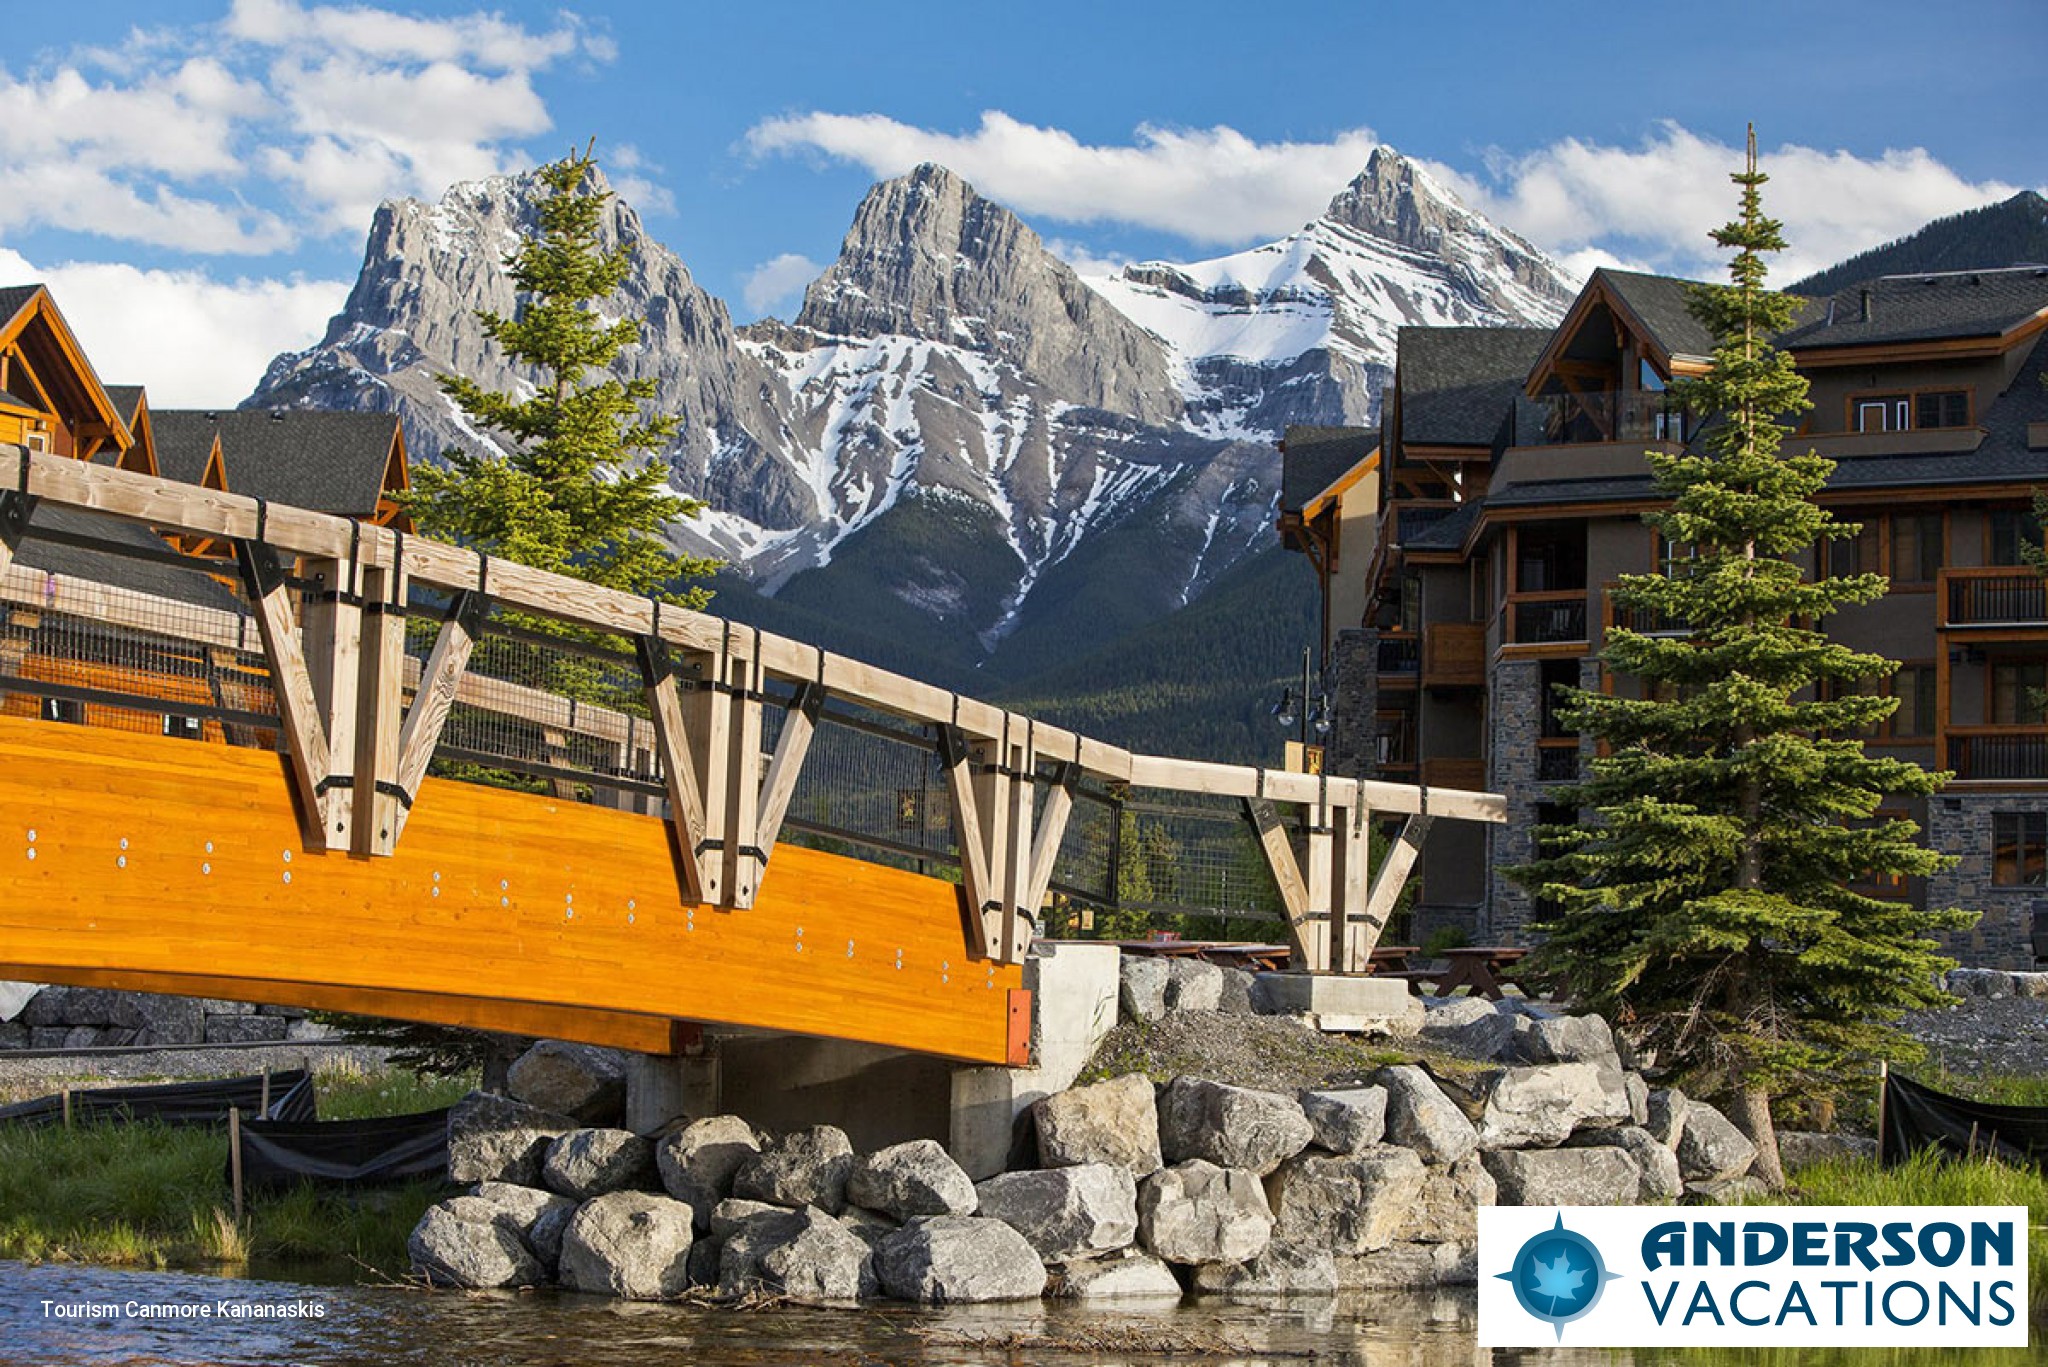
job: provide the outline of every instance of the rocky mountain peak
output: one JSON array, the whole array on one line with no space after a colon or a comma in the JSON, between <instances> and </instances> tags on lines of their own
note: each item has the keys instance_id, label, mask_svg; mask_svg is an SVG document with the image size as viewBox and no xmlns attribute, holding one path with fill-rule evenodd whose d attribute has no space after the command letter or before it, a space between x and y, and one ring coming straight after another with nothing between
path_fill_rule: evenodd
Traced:
<instances>
[{"instance_id":1,"label":"rocky mountain peak","mask_svg":"<svg viewBox=\"0 0 2048 1367\"><path fill-rule=\"evenodd\" d=\"M1374 149L1364 170L1329 202L1326 218L1417 251L1434 251L1441 245L1446 227L1455 219L1470 217L1454 198L1409 159L1385 146Z\"/></svg>"},{"instance_id":2,"label":"rocky mountain peak","mask_svg":"<svg viewBox=\"0 0 2048 1367\"><path fill-rule=\"evenodd\" d=\"M902 335L974 350L1015 365L1023 376L1049 385L1072 400L1157 422L1173 421L1181 407L1159 343L1099 297L1023 221L944 166L928 163L871 187L858 208L835 263L808 288L797 325L828 337L867 338Z\"/></svg>"}]
</instances>

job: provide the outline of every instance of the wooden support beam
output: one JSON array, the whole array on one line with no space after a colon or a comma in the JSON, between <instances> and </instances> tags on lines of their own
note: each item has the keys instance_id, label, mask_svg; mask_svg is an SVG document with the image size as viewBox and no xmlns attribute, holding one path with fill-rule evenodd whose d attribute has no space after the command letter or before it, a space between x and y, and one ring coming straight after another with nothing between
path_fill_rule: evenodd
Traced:
<instances>
[{"instance_id":1,"label":"wooden support beam","mask_svg":"<svg viewBox=\"0 0 2048 1367\"><path fill-rule=\"evenodd\" d=\"M986 950L983 957L1002 961L1010 936L1008 913L1017 892L1013 859L1017 789L1011 778L1015 753L1007 734L974 746L974 781L988 885L979 913Z\"/></svg>"},{"instance_id":2,"label":"wooden support beam","mask_svg":"<svg viewBox=\"0 0 2048 1367\"><path fill-rule=\"evenodd\" d=\"M401 569L366 566L362 580L362 642L359 657L351 851L359 855L387 857L394 853L403 810L398 797L406 667L404 611L407 597Z\"/></svg>"},{"instance_id":3,"label":"wooden support beam","mask_svg":"<svg viewBox=\"0 0 2048 1367\"><path fill-rule=\"evenodd\" d=\"M1420 848L1435 818L1425 815L1411 815L1403 824L1402 828L1373 877L1364 908L1362 934L1365 938L1365 955L1369 957L1397 903L1403 887L1419 855Z\"/></svg>"},{"instance_id":4,"label":"wooden support beam","mask_svg":"<svg viewBox=\"0 0 2048 1367\"><path fill-rule=\"evenodd\" d=\"M1244 798L1246 814L1254 829L1278 889L1287 926L1292 968L1307 969L1312 966L1312 945L1308 928L1310 911L1307 888L1277 809L1271 800L1260 797Z\"/></svg>"},{"instance_id":5,"label":"wooden support beam","mask_svg":"<svg viewBox=\"0 0 2048 1367\"><path fill-rule=\"evenodd\" d=\"M826 699L825 689L814 683L801 684L784 718L782 729L761 787L753 837L749 843L761 852L759 875L763 878L792 799L798 778L816 730L817 721ZM751 907L758 890L758 876L754 890L738 906Z\"/></svg>"},{"instance_id":6,"label":"wooden support beam","mask_svg":"<svg viewBox=\"0 0 2048 1367\"><path fill-rule=\"evenodd\" d=\"M729 803L730 735L733 713L725 688L731 665L729 654L722 650L697 656L697 682L682 700L691 743L684 759L696 764L702 815L702 832L697 843L697 859L701 877L701 901L714 906L728 905L726 857ZM670 762L665 751L664 764Z\"/></svg>"},{"instance_id":7,"label":"wooden support beam","mask_svg":"<svg viewBox=\"0 0 2048 1367\"><path fill-rule=\"evenodd\" d=\"M456 595L423 669L419 686L401 729L396 777L400 809L397 826L401 834L446 722L489 609L489 602L479 592L465 591Z\"/></svg>"},{"instance_id":8,"label":"wooden support beam","mask_svg":"<svg viewBox=\"0 0 2048 1367\"><path fill-rule=\"evenodd\" d=\"M999 963L1022 964L1036 933L1038 906L1030 897L1035 810L1037 757L1032 726L1026 721L1017 727L1004 744L1006 772L1001 776L1007 793L1002 859L1002 936Z\"/></svg>"},{"instance_id":9,"label":"wooden support beam","mask_svg":"<svg viewBox=\"0 0 2048 1367\"><path fill-rule=\"evenodd\" d=\"M1369 973L1371 951L1376 947L1380 931L1364 919L1369 896L1369 853L1372 815L1369 810L1358 808L1338 811L1334 851L1332 938L1333 969L1350 974Z\"/></svg>"},{"instance_id":10,"label":"wooden support beam","mask_svg":"<svg viewBox=\"0 0 2048 1367\"><path fill-rule=\"evenodd\" d=\"M320 819L327 849L353 849L354 794L362 615L356 566L349 560L305 561L304 572L313 583L303 613L303 640L310 680L328 743L330 768L320 781Z\"/></svg>"},{"instance_id":11,"label":"wooden support beam","mask_svg":"<svg viewBox=\"0 0 2048 1367\"><path fill-rule=\"evenodd\" d=\"M698 773L671 657L665 644L655 637L640 637L637 642L643 677L644 691L653 721L654 738L668 793L681 900L692 907L710 900L708 867L718 863L718 852L706 850L706 820Z\"/></svg>"},{"instance_id":12,"label":"wooden support beam","mask_svg":"<svg viewBox=\"0 0 2048 1367\"><path fill-rule=\"evenodd\" d=\"M1312 805L1309 810L1309 826L1306 841L1304 877L1308 918L1302 929L1307 970L1322 974L1332 970L1333 924L1337 902L1334 892L1334 841L1329 819L1329 809Z\"/></svg>"},{"instance_id":13,"label":"wooden support beam","mask_svg":"<svg viewBox=\"0 0 2048 1367\"><path fill-rule=\"evenodd\" d=\"M764 672L759 657L758 648L748 655L729 655L728 703L730 720L727 729L726 800L722 833L727 873L725 895L717 905L735 909L752 906L766 860L766 851L756 844L761 786Z\"/></svg>"},{"instance_id":14,"label":"wooden support beam","mask_svg":"<svg viewBox=\"0 0 2048 1367\"><path fill-rule=\"evenodd\" d=\"M292 608L293 591L273 548L258 541L237 541L237 552L247 593L257 619L299 799L299 808L309 850L328 849L322 812L323 786L330 773L330 754L320 706L301 645Z\"/></svg>"},{"instance_id":15,"label":"wooden support beam","mask_svg":"<svg viewBox=\"0 0 2048 1367\"><path fill-rule=\"evenodd\" d=\"M1055 765L1044 809L1039 813L1030 858L1030 873L1024 901L1035 913L1042 909L1054 872L1063 838L1074 807L1075 766L1068 762Z\"/></svg>"},{"instance_id":16,"label":"wooden support beam","mask_svg":"<svg viewBox=\"0 0 2048 1367\"><path fill-rule=\"evenodd\" d=\"M940 754L948 788L957 847L961 863L962 883L968 906L969 951L977 957L988 958L1000 944L1000 932L996 930L989 908L1000 908L989 865L983 812L978 795L973 756L965 736L956 728L946 725L939 727Z\"/></svg>"}]
</instances>

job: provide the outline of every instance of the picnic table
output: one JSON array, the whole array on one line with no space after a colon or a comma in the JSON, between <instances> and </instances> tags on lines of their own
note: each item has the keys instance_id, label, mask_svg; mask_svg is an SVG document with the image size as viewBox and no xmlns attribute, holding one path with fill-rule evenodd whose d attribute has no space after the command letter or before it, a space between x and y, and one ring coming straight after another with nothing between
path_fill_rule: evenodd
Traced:
<instances>
[{"instance_id":1,"label":"picnic table","mask_svg":"<svg viewBox=\"0 0 2048 1367\"><path fill-rule=\"evenodd\" d=\"M1502 946L1477 946L1448 949L1445 953L1448 969L1436 979L1436 997L1449 997L1460 987L1469 988L1472 995L1498 1002L1503 998L1502 982L1512 976L1512 969L1530 952L1525 948Z\"/></svg>"}]
</instances>

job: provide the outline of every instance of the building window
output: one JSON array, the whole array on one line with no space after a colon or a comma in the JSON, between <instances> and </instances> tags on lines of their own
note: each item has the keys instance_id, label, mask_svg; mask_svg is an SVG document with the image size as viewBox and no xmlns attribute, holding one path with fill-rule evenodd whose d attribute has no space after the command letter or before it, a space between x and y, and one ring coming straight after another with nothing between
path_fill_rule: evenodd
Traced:
<instances>
[{"instance_id":1,"label":"building window","mask_svg":"<svg viewBox=\"0 0 2048 1367\"><path fill-rule=\"evenodd\" d=\"M2005 886L2048 886L2048 811L2023 812L1998 812L1993 815L1993 840L1994 884Z\"/></svg>"},{"instance_id":2,"label":"building window","mask_svg":"<svg viewBox=\"0 0 2048 1367\"><path fill-rule=\"evenodd\" d=\"M43 699L41 711L41 720L71 724L85 724L84 705L76 700L51 697Z\"/></svg>"},{"instance_id":3,"label":"building window","mask_svg":"<svg viewBox=\"0 0 2048 1367\"><path fill-rule=\"evenodd\" d=\"M2041 548L2043 543L2043 528L2030 509L2022 508L1992 509L1988 514L1988 562L1995 566L2018 566L2025 563L2022 552L2025 547Z\"/></svg>"},{"instance_id":4,"label":"building window","mask_svg":"<svg viewBox=\"0 0 2048 1367\"><path fill-rule=\"evenodd\" d=\"M1882 572L1884 562L1882 552L1882 528L1884 520L1882 514L1870 514L1859 519L1860 530L1855 536L1838 538L1829 543L1829 572L1832 577L1848 577L1861 574Z\"/></svg>"},{"instance_id":5,"label":"building window","mask_svg":"<svg viewBox=\"0 0 2048 1367\"><path fill-rule=\"evenodd\" d=\"M1890 576L1894 585L1927 585L1935 582L1943 562L1943 519L1941 514L1896 514L1889 520L1890 546Z\"/></svg>"},{"instance_id":6,"label":"building window","mask_svg":"<svg viewBox=\"0 0 2048 1367\"><path fill-rule=\"evenodd\" d=\"M1998 725L2039 725L2043 719L2042 694L2048 687L2048 664L2035 661L1995 664L1991 671L1992 696L1991 700L1992 722Z\"/></svg>"},{"instance_id":7,"label":"building window","mask_svg":"<svg viewBox=\"0 0 2048 1367\"><path fill-rule=\"evenodd\" d=\"M198 717L174 714L165 714L163 718L163 735L167 738L176 738L196 740L203 738L202 720Z\"/></svg>"},{"instance_id":8,"label":"building window","mask_svg":"<svg viewBox=\"0 0 2048 1367\"><path fill-rule=\"evenodd\" d=\"M1969 422L1969 392L1964 390L1922 392L1916 396L1916 428L1955 428L1967 426Z\"/></svg>"},{"instance_id":9,"label":"building window","mask_svg":"<svg viewBox=\"0 0 2048 1367\"><path fill-rule=\"evenodd\" d=\"M1936 727L1936 670L1933 664L1918 664L1901 667L1892 680L1892 692L1899 700L1899 706L1887 723L1890 734L1895 739L1924 739L1933 737Z\"/></svg>"},{"instance_id":10,"label":"building window","mask_svg":"<svg viewBox=\"0 0 2048 1367\"><path fill-rule=\"evenodd\" d=\"M1901 394L1857 398L1854 402L1856 430L1863 433L1881 433L1907 430L1909 426L1910 402L1908 396Z\"/></svg>"}]
</instances>

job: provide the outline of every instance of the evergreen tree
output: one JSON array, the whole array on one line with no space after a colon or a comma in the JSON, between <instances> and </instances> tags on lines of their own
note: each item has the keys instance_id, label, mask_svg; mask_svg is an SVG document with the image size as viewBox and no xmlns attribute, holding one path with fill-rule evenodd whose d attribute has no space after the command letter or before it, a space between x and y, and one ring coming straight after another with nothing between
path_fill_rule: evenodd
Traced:
<instances>
[{"instance_id":1,"label":"evergreen tree","mask_svg":"<svg viewBox=\"0 0 2048 1367\"><path fill-rule=\"evenodd\" d=\"M1834 643L1808 625L1887 591L1879 574L1809 580L1801 560L1858 531L1813 503L1834 466L1816 454L1781 455L1785 418L1808 408L1805 380L1769 341L1792 323L1793 302L1765 290L1765 253L1783 248L1779 224L1762 213L1753 132L1737 218L1712 234L1718 246L1735 249L1728 286L1696 286L1690 308L1717 339L1709 374L1673 387L1681 402L1710 419L1701 451L1647 456L1669 510L1648 517L1677 555L1670 574L1625 576L1612 593L1619 607L1687 628L1672 637L1611 629L1602 659L1615 676L1640 681L1641 698L1564 689L1567 722L1611 747L1569 797L1596 819L1541 831L1540 857L1511 874L1539 900L1537 970L1610 1019L1695 1087L1728 1097L1734 1122L1759 1145L1759 1175L1782 1184L1770 1098L1796 1086L1826 1087L1873 1059L1911 1057L1912 1043L1891 1024L1901 1012L1940 1004L1939 975L1949 967L1929 933L1969 925L1974 916L1859 895L1849 885L1871 876L1926 877L1948 861L1917 844L1912 822L1871 820L1882 797L1928 795L1944 778L1902 761L1869 757L1858 737L1896 708L1897 700L1856 691L1857 683L1894 671L1896 664Z\"/></svg>"},{"instance_id":2,"label":"evergreen tree","mask_svg":"<svg viewBox=\"0 0 2048 1367\"><path fill-rule=\"evenodd\" d=\"M408 508L421 532L608 587L702 607L709 597L702 589L678 590L677 581L710 573L716 562L675 555L661 536L665 525L704 506L669 493L664 463L635 457L657 451L677 430L674 417L644 417L640 407L656 393L652 379L622 380L608 373L624 348L638 341L640 320L631 316L605 323L597 307L619 289L631 267L627 246L603 247L600 230L611 192L594 188L595 155L589 147L537 171L546 194L538 206L539 232L522 242L506 264L522 298L514 317L479 312L485 333L534 378L529 395L487 390L467 376L442 376L441 385L476 426L508 437L509 453L447 451L442 466L417 469Z\"/></svg>"}]
</instances>

